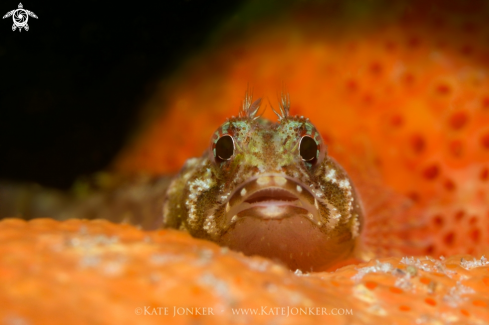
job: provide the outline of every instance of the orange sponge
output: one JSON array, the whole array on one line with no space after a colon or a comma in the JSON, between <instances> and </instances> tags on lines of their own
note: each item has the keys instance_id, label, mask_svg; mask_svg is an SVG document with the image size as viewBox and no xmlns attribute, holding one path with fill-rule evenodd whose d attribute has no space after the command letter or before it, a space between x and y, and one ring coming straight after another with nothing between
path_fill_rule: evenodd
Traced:
<instances>
[{"instance_id":1,"label":"orange sponge","mask_svg":"<svg viewBox=\"0 0 489 325\"><path fill-rule=\"evenodd\" d=\"M176 172L188 157L201 155L208 145L211 134L226 118L236 114L248 83L255 87L255 97L267 97L273 105L277 105L276 95L283 80L291 95L291 113L307 116L323 134L329 146L329 153L345 166L359 188L368 213L364 242L379 256L410 254L449 255L462 253L479 254L489 247L489 80L488 76L489 30L485 21L489 10L484 2L472 1L465 4L455 1L435 2L429 5L422 1L400 1L375 7L376 0L355 8L354 1L346 1L334 6L329 2L309 2L283 10L263 21L227 25L208 49L189 62L171 79L164 83L149 105L149 109L162 111L119 157L113 166L117 171L128 173L143 171L162 174ZM273 113L268 108L264 117L274 119Z\"/></svg>"},{"instance_id":2,"label":"orange sponge","mask_svg":"<svg viewBox=\"0 0 489 325\"><path fill-rule=\"evenodd\" d=\"M92 221L74 220L59 222L49 219L38 219L27 222L19 219L7 219L0 222L0 320L7 324L187 324L191 323L212 324L248 323L253 324L321 324L391 324L395 320L397 324L429 323L474 324L487 322L489 318L489 262L484 258L475 259L470 256L455 256L447 259L419 258L383 258L363 264L345 267L333 273L295 274L279 265L261 257L247 257L174 230L143 232L133 227L99 220Z\"/></svg>"}]
</instances>

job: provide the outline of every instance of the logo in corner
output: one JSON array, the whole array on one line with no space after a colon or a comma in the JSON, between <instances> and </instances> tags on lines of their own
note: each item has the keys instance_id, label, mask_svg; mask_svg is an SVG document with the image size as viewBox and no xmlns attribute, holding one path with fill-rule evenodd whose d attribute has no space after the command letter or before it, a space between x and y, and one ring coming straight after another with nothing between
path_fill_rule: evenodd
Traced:
<instances>
[{"instance_id":1,"label":"logo in corner","mask_svg":"<svg viewBox=\"0 0 489 325\"><path fill-rule=\"evenodd\" d=\"M18 28L20 33L23 27L27 32L29 29L29 27L27 23L28 21L28 17L30 16L37 19L38 17L31 11L23 9L23 7L22 3L19 3L18 8L9 12L3 16L3 19L12 16L14 24L12 26L12 31L14 31Z\"/></svg>"}]
</instances>

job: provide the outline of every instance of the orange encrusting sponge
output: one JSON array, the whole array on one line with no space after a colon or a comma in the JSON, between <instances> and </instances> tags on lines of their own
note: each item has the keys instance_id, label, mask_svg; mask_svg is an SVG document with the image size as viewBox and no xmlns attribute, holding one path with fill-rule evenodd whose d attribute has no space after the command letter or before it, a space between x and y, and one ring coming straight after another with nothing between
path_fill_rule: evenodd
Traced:
<instances>
[{"instance_id":1,"label":"orange encrusting sponge","mask_svg":"<svg viewBox=\"0 0 489 325\"><path fill-rule=\"evenodd\" d=\"M113 167L120 172L131 173L143 171L160 174L177 172L187 158L201 155L209 143L212 133L226 118L236 115L248 84L254 87L255 97L265 97L264 102L278 107L277 95L283 81L291 98L291 113L309 117L321 132L329 145L329 153L347 168L359 189L368 213L363 242L378 256L410 254L445 256L462 253L479 254L489 247L489 29L485 19L488 9L479 2L472 2L473 7L447 2L428 10L423 2L413 1L402 11L382 12L361 23L338 21L319 4L287 11L268 21L249 25L245 32L233 37L232 29L206 52L188 63L174 78L164 84L149 105L153 110L166 109L121 155ZM263 116L276 120L269 107ZM463 10L470 11L467 15L459 15Z\"/></svg>"},{"instance_id":2,"label":"orange encrusting sponge","mask_svg":"<svg viewBox=\"0 0 489 325\"><path fill-rule=\"evenodd\" d=\"M143 232L131 226L116 224L100 220L91 221L75 220L60 222L49 219L36 219L28 222L18 219L4 219L0 224L0 320L7 324L185 324L193 323L206 324L319 324L393 324L412 324L416 322L431 324L481 324L489 320L489 263L486 258L474 259L469 256L456 256L442 260L430 258L383 258L363 264L347 266L333 273L295 274L279 265L261 257L247 257L209 242L192 238L188 234L173 230Z\"/></svg>"}]
</instances>

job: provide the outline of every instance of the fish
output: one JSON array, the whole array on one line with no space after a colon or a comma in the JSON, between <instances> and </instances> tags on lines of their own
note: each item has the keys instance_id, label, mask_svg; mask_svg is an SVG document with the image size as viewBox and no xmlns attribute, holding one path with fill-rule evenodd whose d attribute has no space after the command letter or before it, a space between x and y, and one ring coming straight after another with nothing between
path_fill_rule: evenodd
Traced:
<instances>
[{"instance_id":1,"label":"fish","mask_svg":"<svg viewBox=\"0 0 489 325\"><path fill-rule=\"evenodd\" d=\"M273 110L278 118L277 123L260 117L261 99L253 101L252 91L247 91L238 116L227 120L213 133L209 146L201 157L188 159L176 177L148 177L123 179L114 177L98 188L94 183L88 193L80 197L38 187L0 186L0 202L20 202L12 197L24 197L22 205L7 209L8 204L2 204L0 215L12 216L21 211L24 219L51 215L56 220L79 219L106 219L114 222L131 224L149 230L164 228L173 228L188 232L191 236L211 241L247 255L257 255L269 258L294 270L309 272L325 270L345 261L363 260L360 237L364 222L363 205L352 181L342 166L328 155L327 146L320 133L308 118L290 115L290 96L282 94L278 110Z\"/></svg>"},{"instance_id":2,"label":"fish","mask_svg":"<svg viewBox=\"0 0 489 325\"><path fill-rule=\"evenodd\" d=\"M257 115L262 99L252 101L252 95L247 92L239 116L227 120L213 135L208 148L202 157L188 160L177 177L170 184L163 208L163 226L183 230L195 237L212 241L248 255L259 255L281 262L293 270L310 271L324 270L343 260L359 256L359 240L363 222L363 208L359 197L351 180L345 171L327 152L327 145L311 121L303 116L289 116L290 96L282 94L279 110L275 111L278 118L277 124Z\"/></svg>"}]
</instances>

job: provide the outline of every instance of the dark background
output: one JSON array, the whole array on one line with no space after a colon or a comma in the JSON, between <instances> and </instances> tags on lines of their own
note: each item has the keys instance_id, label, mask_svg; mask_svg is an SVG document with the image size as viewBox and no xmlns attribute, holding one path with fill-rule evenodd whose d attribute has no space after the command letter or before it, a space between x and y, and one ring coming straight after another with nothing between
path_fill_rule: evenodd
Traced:
<instances>
[{"instance_id":1,"label":"dark background","mask_svg":"<svg viewBox=\"0 0 489 325\"><path fill-rule=\"evenodd\" d=\"M119 2L92 1L22 1L23 7L35 13L39 18L28 17L29 31L12 31L12 17L0 20L0 179L36 182L42 185L67 189L79 175L86 175L105 168L120 149L131 130L138 110L153 92L158 81L170 74L181 61L205 46L206 37L224 20L236 13L242 1L221 1L175 0ZM0 16L18 7L19 0L11 1L1 0L0 5Z\"/></svg>"}]
</instances>

